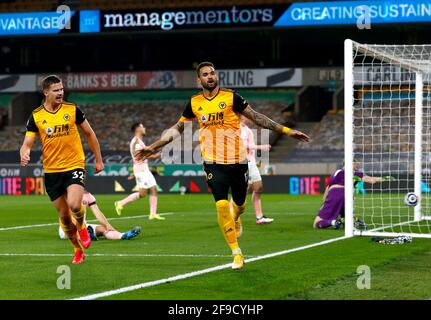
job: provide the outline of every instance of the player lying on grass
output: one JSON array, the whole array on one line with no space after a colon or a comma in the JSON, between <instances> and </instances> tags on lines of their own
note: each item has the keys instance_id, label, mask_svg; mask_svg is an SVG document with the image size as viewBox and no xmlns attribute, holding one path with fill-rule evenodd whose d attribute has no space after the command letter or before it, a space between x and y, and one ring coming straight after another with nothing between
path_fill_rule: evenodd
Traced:
<instances>
[{"instance_id":1,"label":"player lying on grass","mask_svg":"<svg viewBox=\"0 0 431 320\"><path fill-rule=\"evenodd\" d=\"M331 226L335 229L339 229L343 223L344 219L345 197L344 193L345 177L344 168L338 170L331 176L330 181L325 191L323 198L323 203L314 221L313 228L327 228ZM372 184L385 181L392 181L396 179L390 176L380 177L373 177L365 175L360 169L360 162L355 159L353 164L354 174L354 186L361 181ZM365 229L365 223L357 218L355 221L355 226L360 229Z\"/></svg>"},{"instance_id":2,"label":"player lying on grass","mask_svg":"<svg viewBox=\"0 0 431 320\"><path fill-rule=\"evenodd\" d=\"M85 190L82 203L85 208L84 221L86 221L86 211L89 207L96 218L101 224L100 225L94 224L87 224L87 229L90 235L92 240L96 240L103 235L106 239L113 240L129 240L135 237L140 234L141 228L138 226L126 232L122 233L113 228L105 216L96 203L96 199L92 194ZM59 227L59 235L60 239L68 239L67 235L66 235L61 227Z\"/></svg>"}]
</instances>

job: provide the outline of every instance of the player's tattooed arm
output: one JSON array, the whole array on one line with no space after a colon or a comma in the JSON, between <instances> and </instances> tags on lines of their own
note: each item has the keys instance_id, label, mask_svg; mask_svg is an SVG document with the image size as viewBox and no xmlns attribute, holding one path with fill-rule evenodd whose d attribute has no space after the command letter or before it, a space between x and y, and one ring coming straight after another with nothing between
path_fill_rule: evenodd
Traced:
<instances>
[{"instance_id":1,"label":"player's tattooed arm","mask_svg":"<svg viewBox=\"0 0 431 320\"><path fill-rule=\"evenodd\" d=\"M174 140L174 138L180 135L184 130L184 122L180 121L177 122L177 123L163 133L161 138L157 141L150 145L150 148L154 150L155 151L169 143Z\"/></svg>"},{"instance_id":2,"label":"player's tattooed arm","mask_svg":"<svg viewBox=\"0 0 431 320\"><path fill-rule=\"evenodd\" d=\"M254 110L249 106L248 106L240 113L261 127L272 130L278 132L282 133L283 126L272 120L266 116Z\"/></svg>"},{"instance_id":3,"label":"player's tattooed arm","mask_svg":"<svg viewBox=\"0 0 431 320\"><path fill-rule=\"evenodd\" d=\"M135 153L135 157L139 160L143 160L149 158L157 152L157 150L168 144L173 141L175 137L179 136L184 130L184 122L178 121L177 123L163 133L161 138L153 143L147 147L140 150Z\"/></svg>"},{"instance_id":4,"label":"player's tattooed arm","mask_svg":"<svg viewBox=\"0 0 431 320\"><path fill-rule=\"evenodd\" d=\"M283 134L286 134L291 137L303 141L309 141L310 137L302 132L288 128L272 120L266 116L254 110L248 105L242 112L241 114L246 117L252 121L257 125L263 128L269 129Z\"/></svg>"}]
</instances>

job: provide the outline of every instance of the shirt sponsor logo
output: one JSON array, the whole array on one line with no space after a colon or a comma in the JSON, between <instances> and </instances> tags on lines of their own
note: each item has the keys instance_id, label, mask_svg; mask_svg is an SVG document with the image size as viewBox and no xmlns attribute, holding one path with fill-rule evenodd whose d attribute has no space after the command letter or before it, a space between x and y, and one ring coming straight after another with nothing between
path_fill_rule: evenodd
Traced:
<instances>
[{"instance_id":1,"label":"shirt sponsor logo","mask_svg":"<svg viewBox=\"0 0 431 320\"><path fill-rule=\"evenodd\" d=\"M213 125L220 125L224 124L224 112L215 112L213 113L209 113L206 119L205 124L206 126Z\"/></svg>"},{"instance_id":2,"label":"shirt sponsor logo","mask_svg":"<svg viewBox=\"0 0 431 320\"><path fill-rule=\"evenodd\" d=\"M58 137L65 136L69 135L69 130L70 128L68 124L65 124L61 125L57 125L52 128L50 127L46 128L46 132L49 138L54 138Z\"/></svg>"}]
</instances>

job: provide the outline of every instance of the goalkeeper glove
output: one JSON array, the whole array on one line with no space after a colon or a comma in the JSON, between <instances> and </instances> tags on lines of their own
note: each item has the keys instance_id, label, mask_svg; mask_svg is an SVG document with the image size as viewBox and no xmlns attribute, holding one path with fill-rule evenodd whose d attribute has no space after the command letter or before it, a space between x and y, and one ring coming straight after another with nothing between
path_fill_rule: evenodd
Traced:
<instances>
[{"instance_id":1,"label":"goalkeeper glove","mask_svg":"<svg viewBox=\"0 0 431 320\"><path fill-rule=\"evenodd\" d=\"M390 176L384 176L383 178L382 176L382 181L396 181L398 180L394 177Z\"/></svg>"},{"instance_id":2,"label":"goalkeeper glove","mask_svg":"<svg viewBox=\"0 0 431 320\"><path fill-rule=\"evenodd\" d=\"M359 182L362 181L362 178L359 177L354 175L353 177L353 181L355 182Z\"/></svg>"}]
</instances>

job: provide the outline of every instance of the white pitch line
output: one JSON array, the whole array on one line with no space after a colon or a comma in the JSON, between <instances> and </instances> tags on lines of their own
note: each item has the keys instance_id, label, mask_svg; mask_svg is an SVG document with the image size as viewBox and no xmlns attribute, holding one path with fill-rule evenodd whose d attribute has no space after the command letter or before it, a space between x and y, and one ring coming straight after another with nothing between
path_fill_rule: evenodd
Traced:
<instances>
[{"instance_id":1,"label":"white pitch line","mask_svg":"<svg viewBox=\"0 0 431 320\"><path fill-rule=\"evenodd\" d=\"M227 258L232 256L230 255L220 255L214 254L216 255L194 254L130 254L126 253L118 254L100 254L94 253L96 254L86 254L86 256L93 257L185 257L198 258L202 257L207 258L217 257ZM39 257L70 257L74 255L72 254L65 253L63 254L40 253L0 253L0 256L20 257L24 256ZM248 257L253 257L252 255Z\"/></svg>"},{"instance_id":2,"label":"white pitch line","mask_svg":"<svg viewBox=\"0 0 431 320\"><path fill-rule=\"evenodd\" d=\"M406 222L402 222L391 226L384 226L376 228L369 230L365 230L368 231L373 232L386 229L391 228L398 227L396 226L401 226L407 224L411 224L415 222L418 222L416 221L404 221Z\"/></svg>"},{"instance_id":3,"label":"white pitch line","mask_svg":"<svg viewBox=\"0 0 431 320\"><path fill-rule=\"evenodd\" d=\"M182 274L167 278L148 282L140 283L135 285L124 287L117 289L84 296L72 299L73 300L92 300L105 297L123 293L133 291L144 288L155 286L166 283L169 283L180 280L190 278L209 273L225 269L231 268L231 263L208 268L188 273ZM339 237L304 246L286 250L272 253L260 256L245 260L246 263L257 261L291 253L323 245L342 240L347 239L346 237Z\"/></svg>"},{"instance_id":4,"label":"white pitch line","mask_svg":"<svg viewBox=\"0 0 431 320\"><path fill-rule=\"evenodd\" d=\"M58 225L58 222L55 223L41 224L28 225L20 226L8 227L0 228L0 231L14 230L21 229L34 228L41 227ZM131 216L119 217L109 218L108 221L117 220L135 219L140 218L148 217L150 215L142 215L138 216ZM171 212L167 212L165 213L161 213L158 215L172 215L175 213ZM96 219L90 219L92 220L87 220L87 222L98 222L98 220Z\"/></svg>"}]
</instances>

